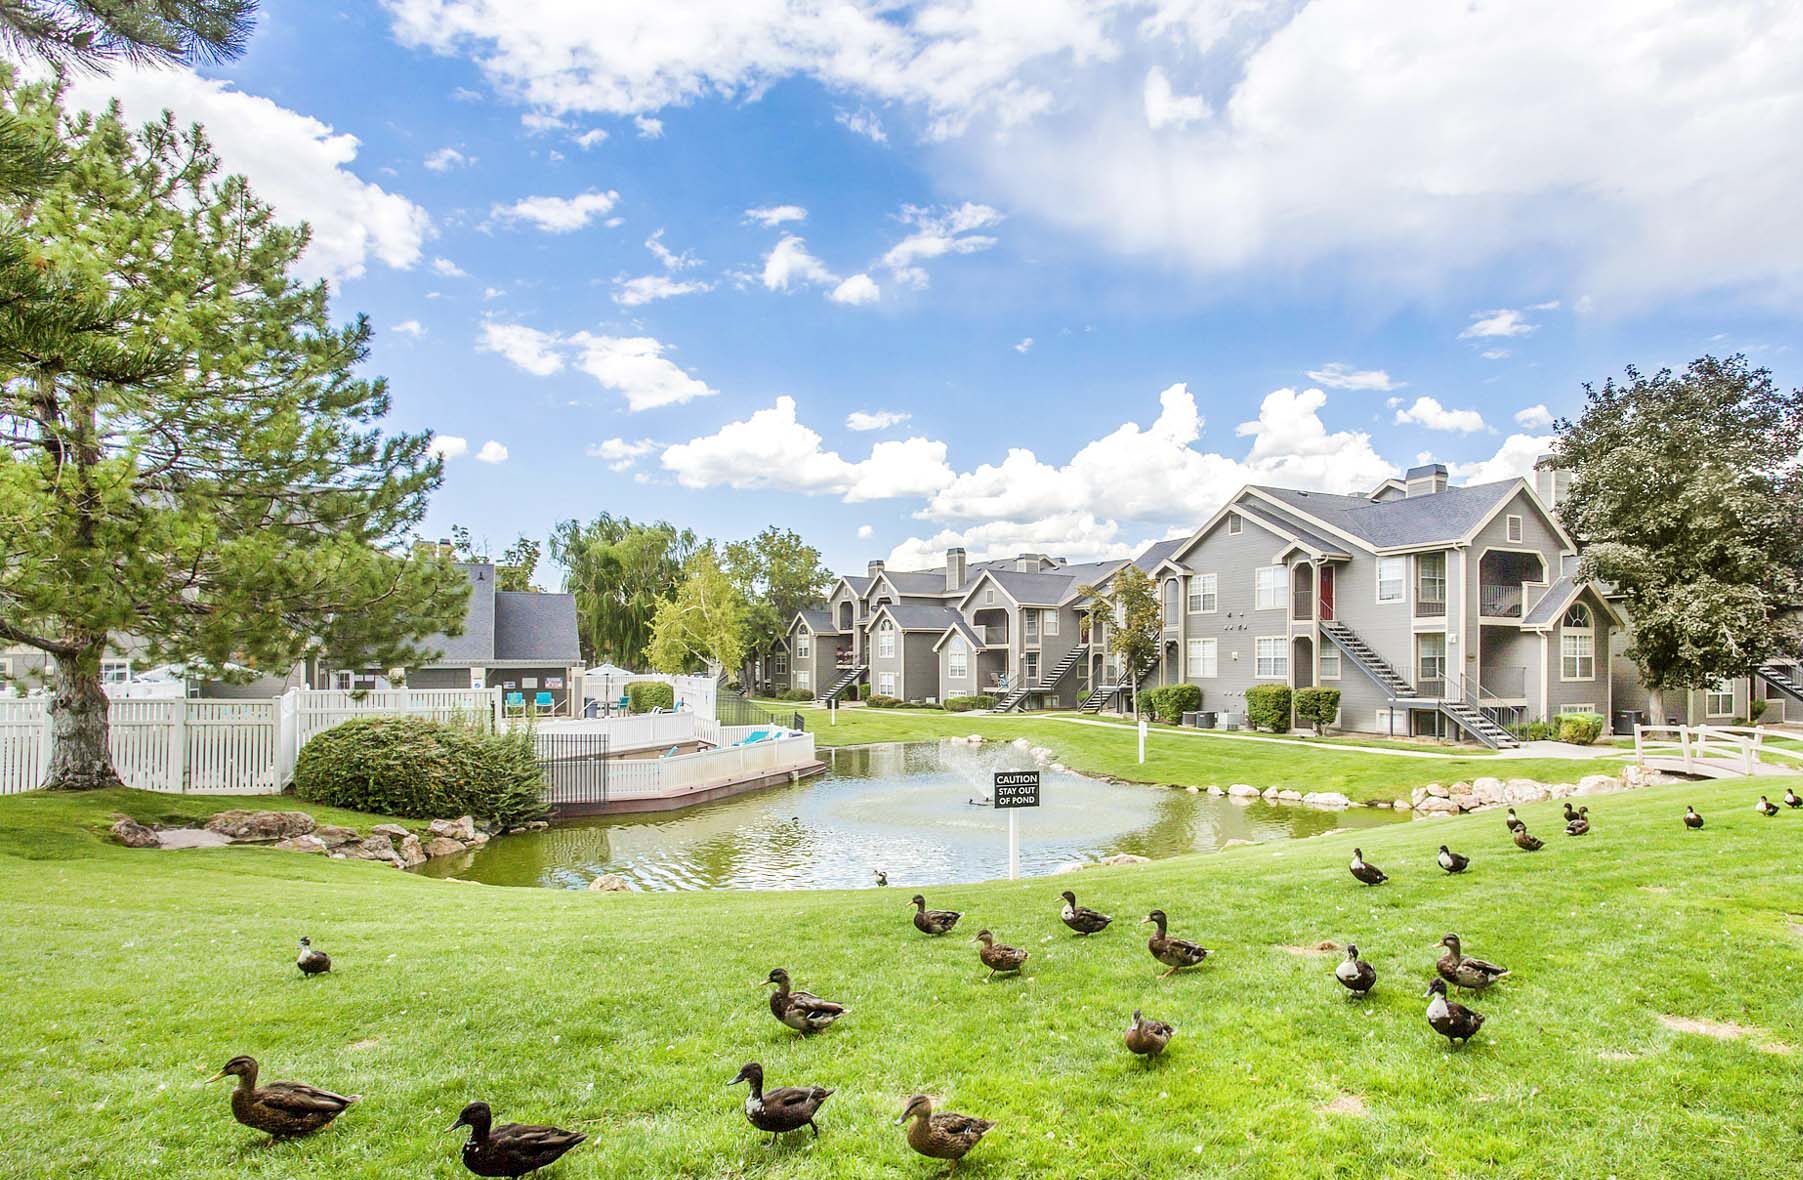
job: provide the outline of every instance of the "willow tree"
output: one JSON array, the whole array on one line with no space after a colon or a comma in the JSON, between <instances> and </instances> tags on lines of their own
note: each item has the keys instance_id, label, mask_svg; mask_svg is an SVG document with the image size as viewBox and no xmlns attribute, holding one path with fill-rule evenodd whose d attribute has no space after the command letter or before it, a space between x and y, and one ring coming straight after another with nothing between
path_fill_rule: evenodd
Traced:
<instances>
[{"instance_id":1,"label":"willow tree","mask_svg":"<svg viewBox=\"0 0 1803 1180\"><path fill-rule=\"evenodd\" d=\"M629 668L643 667L658 606L672 596L684 578L687 565L701 547L695 533L664 522L640 523L604 512L588 524L566 519L555 526L550 539L550 557L567 570L563 588L575 596L582 652L591 660L610 660Z\"/></svg>"},{"instance_id":2,"label":"willow tree","mask_svg":"<svg viewBox=\"0 0 1803 1180\"><path fill-rule=\"evenodd\" d=\"M460 625L467 583L447 561L405 551L443 469L428 453L429 436L384 433L389 397L384 382L357 375L371 336L366 320L334 324L324 283L303 284L293 276L308 230L280 224L241 177L224 177L203 132L164 118L132 131L113 107L99 117L65 111L59 83L21 84L0 68L0 116L30 130L54 172L42 188L0 196L0 218L45 282L22 316L0 299L0 640L34 647L51 657L53 751L46 786L75 789L115 784L99 665L110 641L129 636L159 660L286 669L313 651L328 651L340 664L393 666L419 657L418 638Z\"/></svg>"}]
</instances>

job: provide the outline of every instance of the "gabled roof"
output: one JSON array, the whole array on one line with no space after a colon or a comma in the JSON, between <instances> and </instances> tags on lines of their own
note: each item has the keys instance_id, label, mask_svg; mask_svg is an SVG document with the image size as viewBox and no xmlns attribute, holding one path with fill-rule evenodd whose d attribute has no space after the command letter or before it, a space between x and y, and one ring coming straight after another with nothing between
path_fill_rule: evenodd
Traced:
<instances>
[{"instance_id":1,"label":"gabled roof","mask_svg":"<svg viewBox=\"0 0 1803 1180\"><path fill-rule=\"evenodd\" d=\"M494 658L496 621L495 612L495 566L491 563L457 563L469 582L469 596L462 635L452 637L437 633L421 641L421 649L440 652L433 664L479 664Z\"/></svg>"},{"instance_id":2,"label":"gabled roof","mask_svg":"<svg viewBox=\"0 0 1803 1180\"><path fill-rule=\"evenodd\" d=\"M798 612L790 627L790 634L795 631L797 623L805 622L811 631L816 634L836 634L841 633L834 624L831 611L823 608L804 608Z\"/></svg>"},{"instance_id":3,"label":"gabled roof","mask_svg":"<svg viewBox=\"0 0 1803 1180\"><path fill-rule=\"evenodd\" d=\"M850 590L854 598L862 598L867 592L874 579L868 576L856 575L841 575L830 596L837 591L838 585L842 584Z\"/></svg>"},{"instance_id":4,"label":"gabled roof","mask_svg":"<svg viewBox=\"0 0 1803 1180\"><path fill-rule=\"evenodd\" d=\"M1499 482L1448 488L1433 494L1380 502L1363 497L1262 486L1249 487L1248 491L1336 532L1348 535L1378 549L1402 548L1464 541L1507 499L1527 486L1524 480L1516 479Z\"/></svg>"},{"instance_id":5,"label":"gabled roof","mask_svg":"<svg viewBox=\"0 0 1803 1180\"><path fill-rule=\"evenodd\" d=\"M886 603L873 614L872 623L887 614L901 631L943 632L959 617L953 608L938 604Z\"/></svg>"},{"instance_id":6,"label":"gabled roof","mask_svg":"<svg viewBox=\"0 0 1803 1180\"><path fill-rule=\"evenodd\" d=\"M1144 572L1151 573L1168 559L1173 558L1176 551L1184 542L1185 538L1180 537L1154 543L1141 553L1132 559L1132 563Z\"/></svg>"},{"instance_id":7,"label":"gabled roof","mask_svg":"<svg viewBox=\"0 0 1803 1180\"><path fill-rule=\"evenodd\" d=\"M982 651L986 649L986 644L977 634L974 628L961 616L954 611L954 618L951 625L947 626L933 645L933 650L939 651L954 633L964 637L973 651Z\"/></svg>"},{"instance_id":8,"label":"gabled roof","mask_svg":"<svg viewBox=\"0 0 1803 1180\"><path fill-rule=\"evenodd\" d=\"M946 593L946 576L944 570L920 571L885 571L879 576L888 582L901 596L938 596Z\"/></svg>"},{"instance_id":9,"label":"gabled roof","mask_svg":"<svg viewBox=\"0 0 1803 1180\"><path fill-rule=\"evenodd\" d=\"M1561 576L1548 586L1547 590L1522 619L1521 627L1526 630L1546 630L1559 623L1571 605L1588 589L1593 599L1617 625L1625 625L1625 620L1618 609L1599 592L1599 587L1591 583L1578 583L1568 576Z\"/></svg>"},{"instance_id":10,"label":"gabled roof","mask_svg":"<svg viewBox=\"0 0 1803 1180\"><path fill-rule=\"evenodd\" d=\"M499 591L494 594L494 661L499 662L526 662L568 666L580 663L580 645L574 595L531 592Z\"/></svg>"},{"instance_id":11,"label":"gabled roof","mask_svg":"<svg viewBox=\"0 0 1803 1180\"><path fill-rule=\"evenodd\" d=\"M1344 544L1324 538L1292 515L1262 502L1242 502L1238 507L1240 514L1279 532L1285 539L1317 556L1347 558L1352 556Z\"/></svg>"}]
</instances>

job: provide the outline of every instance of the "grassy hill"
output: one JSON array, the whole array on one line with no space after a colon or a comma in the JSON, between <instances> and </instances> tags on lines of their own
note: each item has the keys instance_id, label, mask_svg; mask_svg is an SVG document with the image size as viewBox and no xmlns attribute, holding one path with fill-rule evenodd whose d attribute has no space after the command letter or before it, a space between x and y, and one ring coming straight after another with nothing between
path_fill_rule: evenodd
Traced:
<instances>
[{"instance_id":1,"label":"grassy hill","mask_svg":"<svg viewBox=\"0 0 1803 1180\"><path fill-rule=\"evenodd\" d=\"M207 814L231 802L131 794L0 799L0 1021L0 1175L11 1177L457 1177L456 1136L442 1133L468 1099L488 1099L500 1118L558 1122L591 1135L550 1177L926 1177L943 1168L909 1153L892 1121L915 1091L1001 1123L960 1170L979 1177L1420 1177L1795 1176L1803 1166L1803 813L1760 819L1744 783L1659 788L1592 799L1593 836L1563 837L1550 804L1521 809L1549 846L1536 855L1514 850L1495 812L1032 881L925 890L930 902L968 913L954 935L929 940L907 922L908 887L847 893L628 895L493 889L269 850L124 851L98 835L114 809L148 819ZM225 1084L198 1085L236 1052L258 1056L267 1072L366 1096L331 1129L273 1148L229 1119ZM1452 1052L1422 1019L1437 941L1448 929L1516 974L1472 1003L1490 1019L1474 1044ZM824 1137L762 1148L725 1083L755 1058L774 1084L818 1083L838 1089L819 1117ZM771 1020L758 981L781 964L804 986L852 1007L840 1026L806 1042ZM1217 953L1202 969L1160 982L1136 921L1155 905ZM1148 1069L1125 1052L1119 1037L1134 1006L1179 1026L1167 1058ZM982 926L1033 952L1024 978L984 983L969 936ZM1345 999L1318 944L1352 940L1381 975L1365 1002ZM1066 885L1118 919L1108 932L1079 941L1058 923L1056 893ZM291 966L294 939L304 932L338 961L333 975L306 981ZM1393 881L1366 889L1344 867L1354 839ZM1442 840L1475 858L1464 877L1446 878L1432 863ZM1703 833L1686 833L1677 819L1688 801L1709 817Z\"/></svg>"}]
</instances>

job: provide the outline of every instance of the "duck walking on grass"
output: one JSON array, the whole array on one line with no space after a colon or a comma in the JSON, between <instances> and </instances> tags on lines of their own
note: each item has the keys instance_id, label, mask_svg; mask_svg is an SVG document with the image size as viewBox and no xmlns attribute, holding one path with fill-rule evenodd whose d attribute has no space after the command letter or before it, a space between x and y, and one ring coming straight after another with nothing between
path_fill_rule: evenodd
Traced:
<instances>
[{"instance_id":1,"label":"duck walking on grass","mask_svg":"<svg viewBox=\"0 0 1803 1180\"><path fill-rule=\"evenodd\" d=\"M1525 826L1516 829L1513 838L1514 843L1524 851L1533 852L1538 851L1544 846L1543 841L1529 833Z\"/></svg>"},{"instance_id":2,"label":"duck walking on grass","mask_svg":"<svg viewBox=\"0 0 1803 1180\"><path fill-rule=\"evenodd\" d=\"M1078 905L1074 892L1066 889L1060 895L1065 903L1061 911L1061 919L1067 927L1084 936L1099 932L1106 928L1112 921L1111 917L1089 908Z\"/></svg>"},{"instance_id":3,"label":"duck walking on grass","mask_svg":"<svg viewBox=\"0 0 1803 1180\"><path fill-rule=\"evenodd\" d=\"M1755 809L1759 813L1768 818L1775 817L1779 812L1777 805L1771 803L1765 795L1761 795Z\"/></svg>"},{"instance_id":4,"label":"duck walking on grass","mask_svg":"<svg viewBox=\"0 0 1803 1180\"><path fill-rule=\"evenodd\" d=\"M982 944L979 954L980 960L990 971L984 982L992 980L997 973L1018 973L1029 956L1029 952L1023 949L994 942L992 932L984 928L972 940Z\"/></svg>"},{"instance_id":5,"label":"duck walking on grass","mask_svg":"<svg viewBox=\"0 0 1803 1180\"><path fill-rule=\"evenodd\" d=\"M295 1081L278 1081L259 1086L257 1082L259 1068L257 1060L240 1054L231 1059L208 1083L227 1076L236 1076L239 1082L231 1095L231 1111L237 1122L279 1140L300 1137L322 1129L347 1108L361 1099L359 1095L342 1095Z\"/></svg>"},{"instance_id":6,"label":"duck walking on grass","mask_svg":"<svg viewBox=\"0 0 1803 1180\"><path fill-rule=\"evenodd\" d=\"M1371 886L1379 885L1388 880L1387 876L1381 869L1364 861L1361 849L1355 848L1349 865L1349 870L1356 880Z\"/></svg>"},{"instance_id":7,"label":"duck walking on grass","mask_svg":"<svg viewBox=\"0 0 1803 1180\"><path fill-rule=\"evenodd\" d=\"M492 1110L486 1102L476 1101L465 1106L449 1130L468 1127L471 1133L461 1150L462 1163L471 1174L484 1177L520 1177L547 1167L586 1140L586 1135L551 1126L516 1124L492 1125Z\"/></svg>"},{"instance_id":8,"label":"duck walking on grass","mask_svg":"<svg viewBox=\"0 0 1803 1180\"><path fill-rule=\"evenodd\" d=\"M910 1099L897 1123L907 1123L906 1139L914 1151L929 1158L951 1161L951 1170L955 1171L957 1164L996 1124L992 1121L950 1112L934 1113L930 1099L922 1094Z\"/></svg>"},{"instance_id":9,"label":"duck walking on grass","mask_svg":"<svg viewBox=\"0 0 1803 1180\"><path fill-rule=\"evenodd\" d=\"M1798 796L1794 789L1787 787L1783 799L1784 804L1788 807L1795 809L1803 808L1803 797Z\"/></svg>"},{"instance_id":10,"label":"duck walking on grass","mask_svg":"<svg viewBox=\"0 0 1803 1180\"><path fill-rule=\"evenodd\" d=\"M1124 1036L1126 1047L1133 1053L1143 1058L1148 1065L1164 1051L1175 1031L1171 1024L1161 1021L1145 1019L1139 1009L1134 1009L1132 1020Z\"/></svg>"},{"instance_id":11,"label":"duck walking on grass","mask_svg":"<svg viewBox=\"0 0 1803 1180\"><path fill-rule=\"evenodd\" d=\"M1485 1020L1484 1015L1447 998L1447 990L1445 980L1434 979L1423 997L1432 997L1426 1013L1427 1022L1433 1030L1448 1038L1449 1044L1456 1048L1466 1042L1479 1031Z\"/></svg>"},{"instance_id":12,"label":"duck walking on grass","mask_svg":"<svg viewBox=\"0 0 1803 1180\"><path fill-rule=\"evenodd\" d=\"M1373 987L1377 978L1375 970L1370 964L1360 959L1357 945L1348 944L1344 960L1335 968L1334 974L1337 981L1346 988L1353 998L1363 998Z\"/></svg>"},{"instance_id":13,"label":"duck walking on grass","mask_svg":"<svg viewBox=\"0 0 1803 1180\"><path fill-rule=\"evenodd\" d=\"M1581 812L1573 807L1567 800L1563 805L1563 809L1562 820L1568 825L1576 821L1580 816Z\"/></svg>"},{"instance_id":14,"label":"duck walking on grass","mask_svg":"<svg viewBox=\"0 0 1803 1180\"><path fill-rule=\"evenodd\" d=\"M303 975L310 976L331 972L331 960L328 955L313 948L308 937L302 936L299 940L299 952L295 964Z\"/></svg>"},{"instance_id":15,"label":"duck walking on grass","mask_svg":"<svg viewBox=\"0 0 1803 1180\"><path fill-rule=\"evenodd\" d=\"M1470 863L1469 857L1451 851L1448 846L1443 844L1439 848L1437 856L1437 863L1447 874L1458 874L1466 870Z\"/></svg>"},{"instance_id":16,"label":"duck walking on grass","mask_svg":"<svg viewBox=\"0 0 1803 1180\"><path fill-rule=\"evenodd\" d=\"M1566 827L1566 833L1571 836L1583 836L1588 834L1590 830L1590 822L1587 817L1588 808L1586 806L1579 809L1578 813L1568 820Z\"/></svg>"},{"instance_id":17,"label":"duck walking on grass","mask_svg":"<svg viewBox=\"0 0 1803 1180\"><path fill-rule=\"evenodd\" d=\"M823 999L803 990L792 990L790 975L782 967L772 969L763 985L777 987L770 997L770 1011L782 1024L804 1034L820 1031L828 1027L848 1010L842 1005Z\"/></svg>"},{"instance_id":18,"label":"duck walking on grass","mask_svg":"<svg viewBox=\"0 0 1803 1180\"><path fill-rule=\"evenodd\" d=\"M1148 952L1159 962L1166 965L1169 969L1159 978L1167 978L1181 969L1200 965L1211 952L1196 942L1166 936L1168 918L1163 910L1154 910L1141 922L1156 924L1156 933L1147 941Z\"/></svg>"},{"instance_id":19,"label":"duck walking on grass","mask_svg":"<svg viewBox=\"0 0 1803 1180\"><path fill-rule=\"evenodd\" d=\"M1686 812L1683 818L1685 827L1690 830L1701 830L1704 826L1704 818L1691 807L1687 805Z\"/></svg>"},{"instance_id":20,"label":"duck walking on grass","mask_svg":"<svg viewBox=\"0 0 1803 1180\"><path fill-rule=\"evenodd\" d=\"M1487 961L1464 955L1460 938L1456 933L1447 933L1439 944L1446 949L1436 962L1436 971L1441 979L1464 990L1481 991L1497 980L1510 975L1509 969Z\"/></svg>"},{"instance_id":21,"label":"duck walking on grass","mask_svg":"<svg viewBox=\"0 0 1803 1180\"><path fill-rule=\"evenodd\" d=\"M745 1117L754 1128L771 1134L772 1138L767 1146L773 1146L781 1134L808 1127L818 1139L819 1131L814 1119L822 1104L835 1092L831 1089L817 1086L785 1087L763 1092L764 1073L760 1063L752 1062L744 1065L728 1086L745 1082L749 1084L750 1092L744 1104Z\"/></svg>"},{"instance_id":22,"label":"duck walking on grass","mask_svg":"<svg viewBox=\"0 0 1803 1180\"><path fill-rule=\"evenodd\" d=\"M941 910L928 910L923 895L915 894L909 904L913 905L916 911L912 918L914 926L924 933L937 936L949 932L962 916L961 912Z\"/></svg>"},{"instance_id":23,"label":"duck walking on grass","mask_svg":"<svg viewBox=\"0 0 1803 1180\"><path fill-rule=\"evenodd\" d=\"M1508 808L1505 822L1508 829L1511 833L1515 833L1525 830L1525 823L1519 819L1514 808Z\"/></svg>"}]
</instances>

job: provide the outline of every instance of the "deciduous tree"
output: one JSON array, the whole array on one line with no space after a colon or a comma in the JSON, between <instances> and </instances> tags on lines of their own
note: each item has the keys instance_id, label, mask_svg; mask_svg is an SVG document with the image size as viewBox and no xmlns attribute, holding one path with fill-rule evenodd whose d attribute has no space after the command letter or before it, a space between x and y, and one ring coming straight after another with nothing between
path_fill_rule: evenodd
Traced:
<instances>
[{"instance_id":1,"label":"deciduous tree","mask_svg":"<svg viewBox=\"0 0 1803 1180\"><path fill-rule=\"evenodd\" d=\"M632 669L643 665L651 635L651 624L660 603L672 595L683 579L685 566L701 545L694 532L662 522L642 524L604 512L586 525L570 519L557 524L550 539L551 558L566 568L564 589L576 596L580 637L584 652L592 661L609 660Z\"/></svg>"},{"instance_id":2,"label":"deciduous tree","mask_svg":"<svg viewBox=\"0 0 1803 1180\"><path fill-rule=\"evenodd\" d=\"M750 689L752 660L768 656L781 641L799 611L818 602L832 583L832 575L822 561L819 551L791 530L769 526L754 537L725 546L725 567L746 600L746 655L740 670L741 681Z\"/></svg>"},{"instance_id":3,"label":"deciduous tree","mask_svg":"<svg viewBox=\"0 0 1803 1180\"><path fill-rule=\"evenodd\" d=\"M1147 574L1131 563L1126 563L1101 586L1081 586L1078 591L1090 600L1088 611L1091 634L1097 634L1098 626L1107 634L1110 648L1120 660L1137 708L1137 688L1140 675L1156 661L1162 637L1162 616L1155 585Z\"/></svg>"},{"instance_id":4,"label":"deciduous tree","mask_svg":"<svg viewBox=\"0 0 1803 1180\"><path fill-rule=\"evenodd\" d=\"M660 604L654 616L648 655L655 670L672 673L695 671L704 667L737 668L745 650L747 605L740 589L721 567L712 549L704 548L690 561L687 575L673 597Z\"/></svg>"}]
</instances>

